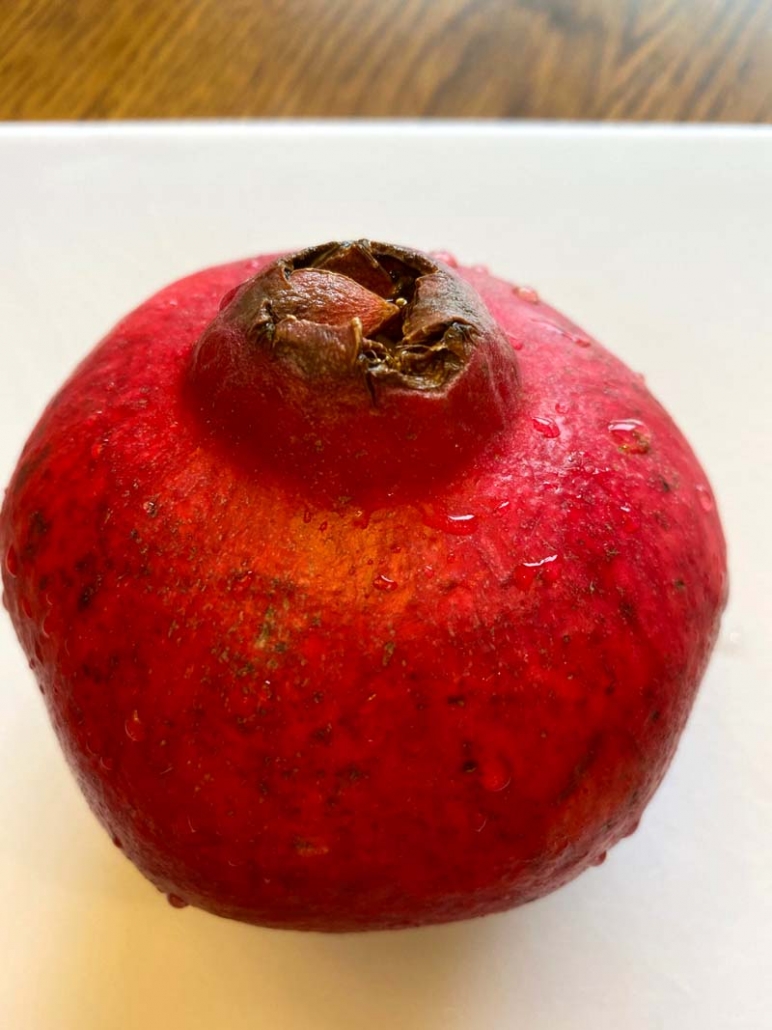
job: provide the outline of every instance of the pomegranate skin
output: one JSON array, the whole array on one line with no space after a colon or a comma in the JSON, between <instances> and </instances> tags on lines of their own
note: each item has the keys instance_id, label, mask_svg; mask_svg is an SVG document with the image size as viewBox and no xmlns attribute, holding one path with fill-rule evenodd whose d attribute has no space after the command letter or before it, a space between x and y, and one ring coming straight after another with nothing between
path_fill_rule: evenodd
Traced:
<instances>
[{"instance_id":1,"label":"pomegranate skin","mask_svg":"<svg viewBox=\"0 0 772 1030\"><path fill-rule=\"evenodd\" d=\"M717 634L727 588L725 547L716 507L704 473L681 433L636 375L556 310L479 269L456 269L472 285L515 352L519 382L509 421L478 448L433 476L347 490L345 479L262 459L259 438L233 443L190 393L191 355L227 293L272 263L270 256L205 270L163 289L115 326L53 399L29 439L7 492L0 521L6 604L33 667L59 739L93 812L141 872L178 903L263 926L333 931L391 928L454 920L500 911L545 895L582 872L635 827L673 756Z\"/></svg>"}]
</instances>

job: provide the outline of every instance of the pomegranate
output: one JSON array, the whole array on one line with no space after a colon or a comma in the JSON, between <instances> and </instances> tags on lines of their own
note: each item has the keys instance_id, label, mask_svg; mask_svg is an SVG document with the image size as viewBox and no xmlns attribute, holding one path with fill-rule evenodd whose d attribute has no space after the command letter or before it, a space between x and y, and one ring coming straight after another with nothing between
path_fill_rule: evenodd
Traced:
<instances>
[{"instance_id":1,"label":"pomegranate","mask_svg":"<svg viewBox=\"0 0 772 1030\"><path fill-rule=\"evenodd\" d=\"M603 859L607 849L632 832L672 758L714 642L726 593L725 545L711 489L687 442L638 377L532 291L442 257L360 240L211 268L166 287L122 321L89 355L49 405L27 443L7 492L0 523L6 603L69 762L96 817L133 862L172 902L267 926L336 931L408 926L478 916L539 898Z\"/></svg>"}]
</instances>

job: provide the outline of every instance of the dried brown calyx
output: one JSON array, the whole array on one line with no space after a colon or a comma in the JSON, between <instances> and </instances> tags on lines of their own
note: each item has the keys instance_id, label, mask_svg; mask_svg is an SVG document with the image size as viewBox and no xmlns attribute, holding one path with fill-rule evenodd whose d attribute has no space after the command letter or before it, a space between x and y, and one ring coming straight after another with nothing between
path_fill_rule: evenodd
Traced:
<instances>
[{"instance_id":1,"label":"dried brown calyx","mask_svg":"<svg viewBox=\"0 0 772 1030\"><path fill-rule=\"evenodd\" d=\"M489 327L489 315L468 285L426 255L400 247L362 240L321 245L278 260L234 298L227 315L240 323L255 346L269 349L274 359L291 364L307 378L361 375L375 397L380 382L415 390L438 390L446 386L465 366L475 345L475 336Z\"/></svg>"},{"instance_id":2,"label":"dried brown calyx","mask_svg":"<svg viewBox=\"0 0 772 1030\"><path fill-rule=\"evenodd\" d=\"M236 290L198 340L191 355L190 380L194 402L220 440L247 450L249 464L264 461L301 478L305 487L352 497L364 490L393 490L398 485L424 488L439 476L448 477L512 420L519 394L518 364L512 346L479 295L460 273L421 252L388 244L360 241L325 244L277 259Z\"/></svg>"}]
</instances>

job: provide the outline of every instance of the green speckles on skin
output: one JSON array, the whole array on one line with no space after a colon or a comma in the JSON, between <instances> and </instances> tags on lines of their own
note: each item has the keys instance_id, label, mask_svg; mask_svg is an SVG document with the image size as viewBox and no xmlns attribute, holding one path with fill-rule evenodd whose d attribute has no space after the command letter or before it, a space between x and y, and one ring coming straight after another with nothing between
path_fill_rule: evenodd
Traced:
<instances>
[{"instance_id":1,"label":"green speckles on skin","mask_svg":"<svg viewBox=\"0 0 772 1030\"><path fill-rule=\"evenodd\" d=\"M254 647L261 650L267 648L270 644L273 633L276 615L275 609L270 605L266 610L262 626L254 641Z\"/></svg>"}]
</instances>

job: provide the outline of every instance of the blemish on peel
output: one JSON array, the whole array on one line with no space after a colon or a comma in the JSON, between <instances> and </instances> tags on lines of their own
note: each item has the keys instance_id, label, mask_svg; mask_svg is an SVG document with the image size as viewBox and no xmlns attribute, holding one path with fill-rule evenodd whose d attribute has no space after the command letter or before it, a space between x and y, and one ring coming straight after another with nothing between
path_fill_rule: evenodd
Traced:
<instances>
[{"instance_id":1,"label":"blemish on peel","mask_svg":"<svg viewBox=\"0 0 772 1030\"><path fill-rule=\"evenodd\" d=\"M294 849L299 856L308 858L315 857L319 857L328 854L330 849L328 844L323 840L319 838L297 838L293 843Z\"/></svg>"},{"instance_id":2,"label":"blemish on peel","mask_svg":"<svg viewBox=\"0 0 772 1030\"><path fill-rule=\"evenodd\" d=\"M479 775L481 785L487 792L497 793L503 791L511 784L511 770L507 760L500 756L492 756L483 760L479 764Z\"/></svg>"},{"instance_id":3,"label":"blemish on peel","mask_svg":"<svg viewBox=\"0 0 772 1030\"><path fill-rule=\"evenodd\" d=\"M546 438L553 439L560 436L560 429L555 420L547 416L534 416L531 418L533 429Z\"/></svg>"},{"instance_id":4,"label":"blemish on peel","mask_svg":"<svg viewBox=\"0 0 772 1030\"><path fill-rule=\"evenodd\" d=\"M645 424L639 420L634 418L611 421L608 425L609 432L622 451L631 454L645 454L650 450L652 441L651 434Z\"/></svg>"}]
</instances>

